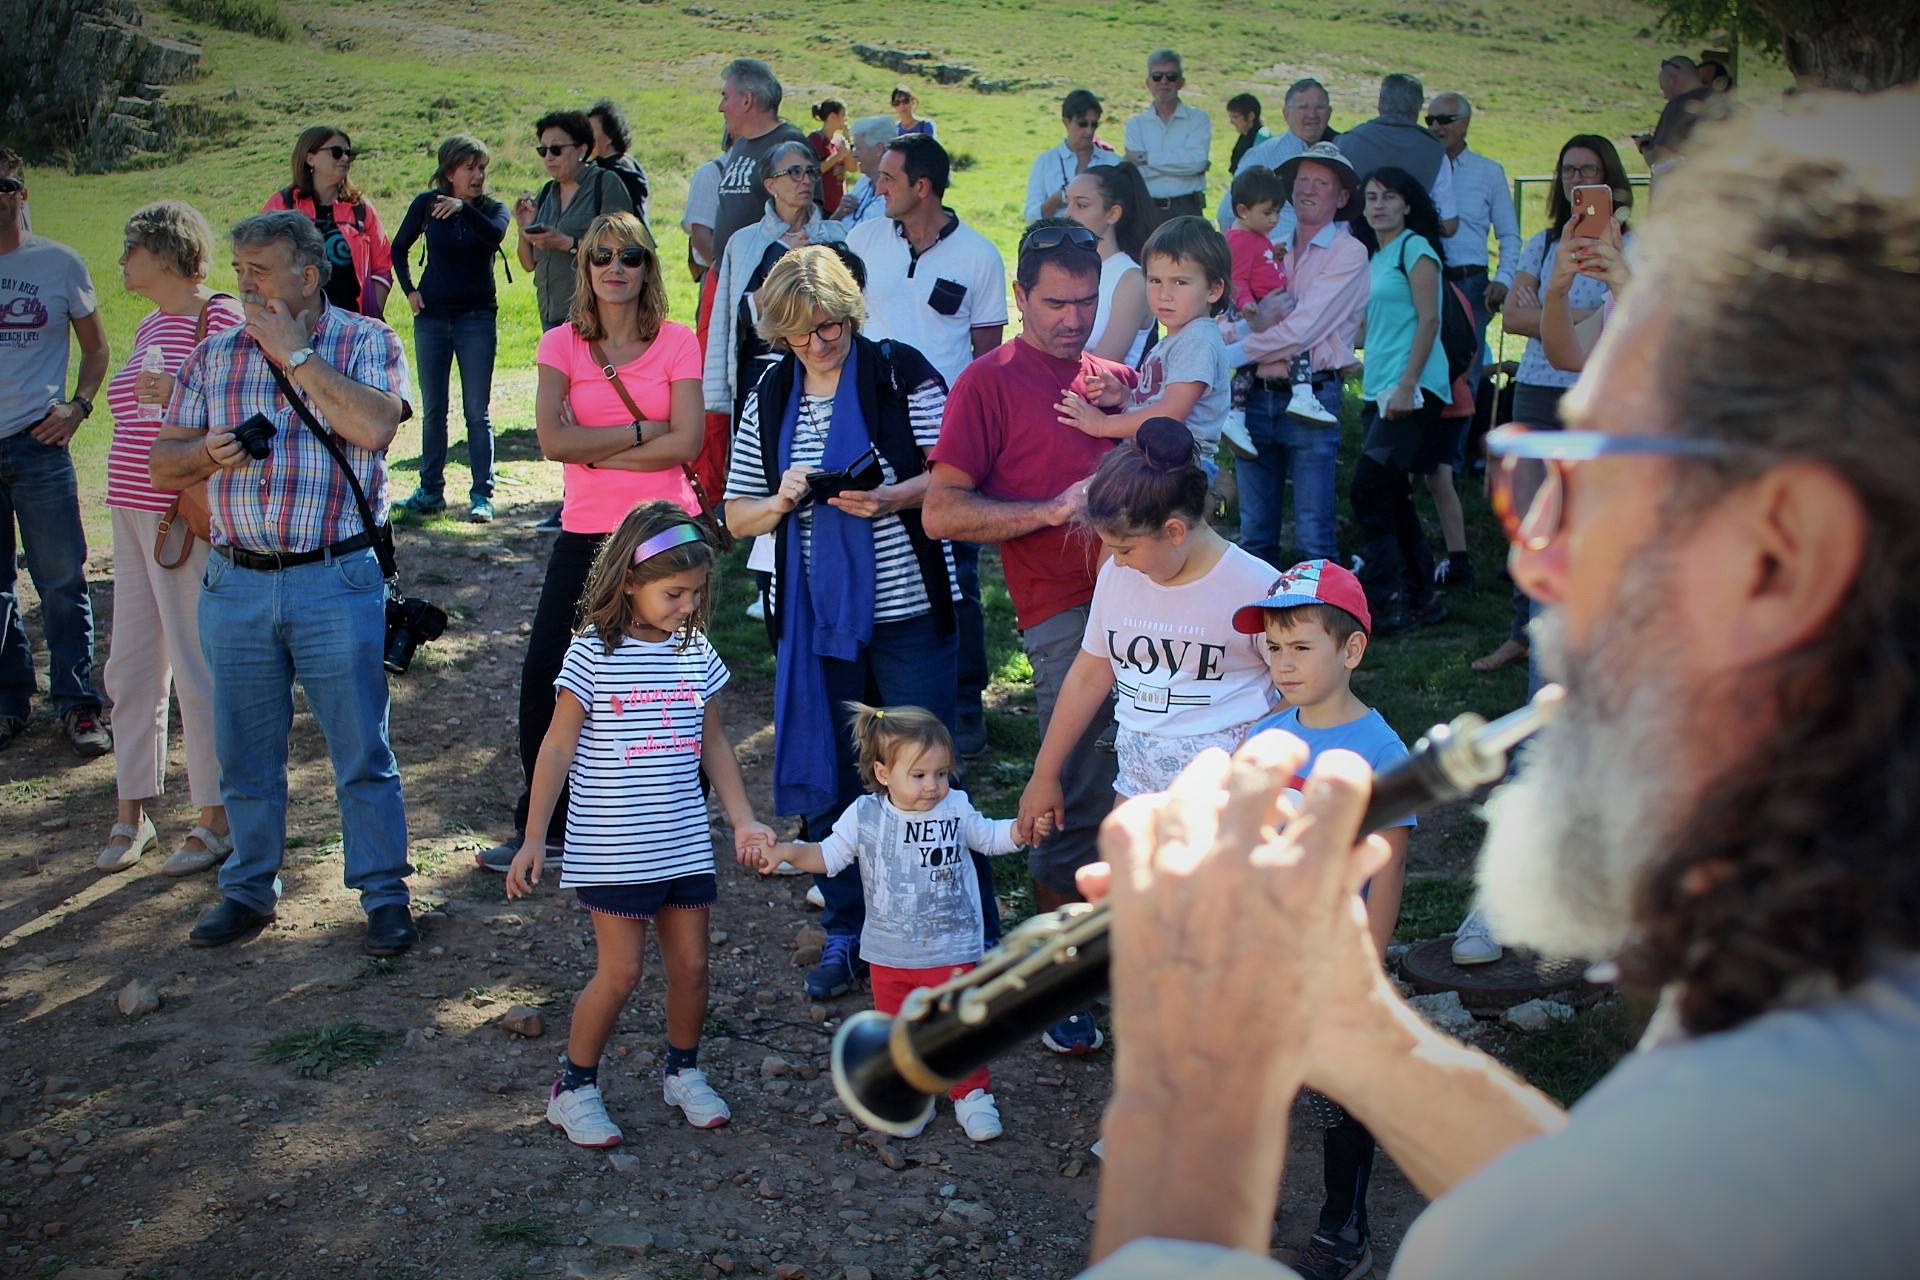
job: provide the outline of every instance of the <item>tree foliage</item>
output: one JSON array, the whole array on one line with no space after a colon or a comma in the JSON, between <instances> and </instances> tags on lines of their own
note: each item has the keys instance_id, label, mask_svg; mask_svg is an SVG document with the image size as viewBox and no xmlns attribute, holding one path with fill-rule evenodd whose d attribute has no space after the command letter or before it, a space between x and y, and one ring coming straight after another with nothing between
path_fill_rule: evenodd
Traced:
<instances>
[{"instance_id":1,"label":"tree foliage","mask_svg":"<svg viewBox=\"0 0 1920 1280\"><path fill-rule=\"evenodd\" d=\"M1920 7L1909 0L1649 0L1661 13L1661 30L1678 40L1717 39L1736 34L1744 47L1780 56L1803 84L1865 92L1920 80Z\"/></svg>"}]
</instances>

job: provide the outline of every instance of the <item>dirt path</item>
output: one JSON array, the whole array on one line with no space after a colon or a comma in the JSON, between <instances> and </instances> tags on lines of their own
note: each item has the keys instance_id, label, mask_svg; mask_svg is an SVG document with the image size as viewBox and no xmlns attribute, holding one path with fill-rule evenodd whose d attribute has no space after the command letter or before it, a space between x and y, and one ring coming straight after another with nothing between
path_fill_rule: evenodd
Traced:
<instances>
[{"instance_id":1,"label":"dirt path","mask_svg":"<svg viewBox=\"0 0 1920 1280\"><path fill-rule=\"evenodd\" d=\"M101 877L92 863L112 816L112 759L78 763L46 715L0 759L0 1178L0 1274L149 1278L639 1276L1072 1276L1086 1258L1099 1166L1089 1152L1111 1075L1108 1053L1073 1062L1025 1048L994 1067L1007 1136L984 1147L967 1142L946 1107L925 1136L883 1143L848 1120L824 1074L830 1033L857 998L815 1007L804 997L794 956L811 924L801 879L762 880L723 860L721 898L713 913L713 1006L702 1060L736 1116L727 1129L695 1132L659 1101L656 1057L665 1028L657 960L617 1032L601 1078L627 1139L621 1162L570 1147L544 1123L543 1101L573 996L592 966L590 928L568 895L551 891L509 906L499 879L473 870L472 853L507 830L520 777L512 738L518 667L548 545L508 512L481 542L410 531L402 557L420 591L467 614L394 688L394 739L405 779L424 942L396 962L361 955L362 914L341 881L338 817L323 743L307 715L295 722L285 896L277 923L250 943L208 952L185 946L190 923L218 897L212 877L168 880L156 868L191 820L183 798L157 809L163 851L121 876ZM272 1038L353 1023L378 1033L373 1066L299 1070L260 1057ZM727 719L758 800L765 804L771 687L744 677L729 692ZM1280 1237L1301 1240L1318 1202L1318 1132L1301 1129L1292 1140ZM1371 1205L1380 1270L1422 1201L1382 1156ZM158 988L162 1007L134 1021L116 1012L112 995L136 976ZM542 1007L545 1036L520 1040L496 1024L515 1003ZM112 590L97 556L95 595L104 657ZM185 791L176 730L172 780Z\"/></svg>"}]
</instances>

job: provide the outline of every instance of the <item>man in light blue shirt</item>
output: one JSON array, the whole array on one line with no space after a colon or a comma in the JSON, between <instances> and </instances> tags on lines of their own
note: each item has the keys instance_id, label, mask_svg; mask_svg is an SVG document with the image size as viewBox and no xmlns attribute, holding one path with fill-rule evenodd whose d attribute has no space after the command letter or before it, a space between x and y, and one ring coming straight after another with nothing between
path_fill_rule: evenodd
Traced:
<instances>
[{"instance_id":1,"label":"man in light blue shirt","mask_svg":"<svg viewBox=\"0 0 1920 1280\"><path fill-rule=\"evenodd\" d=\"M1469 381L1477 385L1485 356L1484 337L1492 314L1500 309L1516 272L1523 246L1507 177L1501 163L1469 149L1466 141L1474 109L1464 94L1453 92L1434 95L1428 106L1425 121L1430 132L1445 148L1452 174L1459 228L1443 240L1448 279L1458 284L1472 306L1483 344ZM1489 280L1488 232L1498 240L1498 264Z\"/></svg>"},{"instance_id":2,"label":"man in light blue shirt","mask_svg":"<svg viewBox=\"0 0 1920 1280\"><path fill-rule=\"evenodd\" d=\"M1285 131L1250 148L1242 159L1240 169L1259 164L1277 171L1285 162L1319 141L1333 141L1340 135L1330 127L1331 106L1328 92L1318 80L1304 77L1289 87L1284 98ZM1282 207L1280 218L1270 236L1275 245L1284 248L1292 243L1297 220L1290 201ZM1231 229L1238 223L1233 214L1230 183L1216 212L1216 221L1223 232Z\"/></svg>"}]
</instances>

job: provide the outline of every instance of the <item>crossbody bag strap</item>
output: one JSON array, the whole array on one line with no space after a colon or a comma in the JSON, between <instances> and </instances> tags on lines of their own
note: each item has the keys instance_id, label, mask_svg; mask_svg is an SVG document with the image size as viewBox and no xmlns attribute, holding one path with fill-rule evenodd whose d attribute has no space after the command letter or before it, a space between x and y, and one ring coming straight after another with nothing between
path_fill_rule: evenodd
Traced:
<instances>
[{"instance_id":1,"label":"crossbody bag strap","mask_svg":"<svg viewBox=\"0 0 1920 1280\"><path fill-rule=\"evenodd\" d=\"M690 464L683 462L680 466L680 474L686 477L693 490L693 500L700 504L700 514L706 519L709 531L720 545L720 550L725 551L733 545L733 535L727 531L726 516L707 495L707 487L701 483ZM620 372L607 357L607 349L596 342L588 342L587 352L613 386L613 390L636 422L644 421L645 417L620 378Z\"/></svg>"},{"instance_id":2,"label":"crossbody bag strap","mask_svg":"<svg viewBox=\"0 0 1920 1280\"><path fill-rule=\"evenodd\" d=\"M209 325L209 309L214 302L221 299L232 300L232 295L222 292L215 292L203 301L196 322L194 345L197 346L206 338Z\"/></svg>"},{"instance_id":3,"label":"crossbody bag strap","mask_svg":"<svg viewBox=\"0 0 1920 1280\"><path fill-rule=\"evenodd\" d=\"M334 439L333 433L320 424L279 366L268 360L269 369L281 392L300 418L319 440L346 478L384 577L390 581L397 579L397 565L393 551L391 526L375 524L367 497L359 480Z\"/></svg>"}]
</instances>

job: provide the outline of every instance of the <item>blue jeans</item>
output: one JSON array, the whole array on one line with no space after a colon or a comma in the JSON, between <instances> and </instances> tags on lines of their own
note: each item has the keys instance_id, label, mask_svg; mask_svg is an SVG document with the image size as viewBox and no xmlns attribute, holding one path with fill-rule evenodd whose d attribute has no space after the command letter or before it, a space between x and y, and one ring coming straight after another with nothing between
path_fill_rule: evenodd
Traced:
<instances>
[{"instance_id":1,"label":"blue jeans","mask_svg":"<svg viewBox=\"0 0 1920 1280\"><path fill-rule=\"evenodd\" d=\"M874 624L871 641L857 661L825 660L826 687L833 708L839 796L836 805L804 818L804 840L819 841L828 834L846 806L868 789L859 778L850 731L852 717L843 704L852 699L882 706L917 705L934 714L953 733L956 711L956 657L959 647L956 635L940 636L931 612L907 619ZM864 924L864 890L857 862L836 876L814 876L826 902L821 927L829 934L859 936ZM980 883L988 939L997 940L999 929L990 868L985 856L975 852L973 860Z\"/></svg>"},{"instance_id":2,"label":"blue jeans","mask_svg":"<svg viewBox=\"0 0 1920 1280\"><path fill-rule=\"evenodd\" d=\"M260 912L275 909L274 879L284 858L287 769L296 678L328 744L341 818L346 886L359 891L364 910L409 902L406 819L397 764L388 740L389 692L382 663L386 591L373 550L367 549L274 573L238 567L216 550L208 559L199 602L200 641L212 675L216 750L235 849L218 876L224 895Z\"/></svg>"},{"instance_id":3,"label":"blue jeans","mask_svg":"<svg viewBox=\"0 0 1920 1280\"><path fill-rule=\"evenodd\" d=\"M1285 414L1289 392L1271 390L1257 383L1248 392L1245 422L1258 456L1236 461L1241 521L1241 544L1246 551L1280 569L1302 559L1325 558L1337 561L1335 473L1340 441L1341 426L1305 422ZM1282 560L1280 543L1284 494L1289 478L1293 486L1294 533L1300 556ZM1340 414L1342 387L1339 379L1330 379L1313 388L1315 396L1330 413Z\"/></svg>"},{"instance_id":4,"label":"blue jeans","mask_svg":"<svg viewBox=\"0 0 1920 1280\"><path fill-rule=\"evenodd\" d=\"M489 415L489 395L497 342L496 312L490 309L475 309L448 314L426 311L414 318L417 374L421 405L422 459L419 488L431 496L442 498L447 447L450 372L456 357L460 366L472 499L491 498L494 486L493 469L494 444Z\"/></svg>"},{"instance_id":5,"label":"blue jeans","mask_svg":"<svg viewBox=\"0 0 1920 1280\"><path fill-rule=\"evenodd\" d=\"M0 717L25 719L30 713L36 675L17 590L15 526L17 520L28 569L40 598L44 629L50 656L50 695L55 708L62 714L77 707L99 709L102 700L91 685L93 625L85 572L86 548L77 495L76 474L68 448L44 444L24 431L0 440Z\"/></svg>"}]
</instances>

